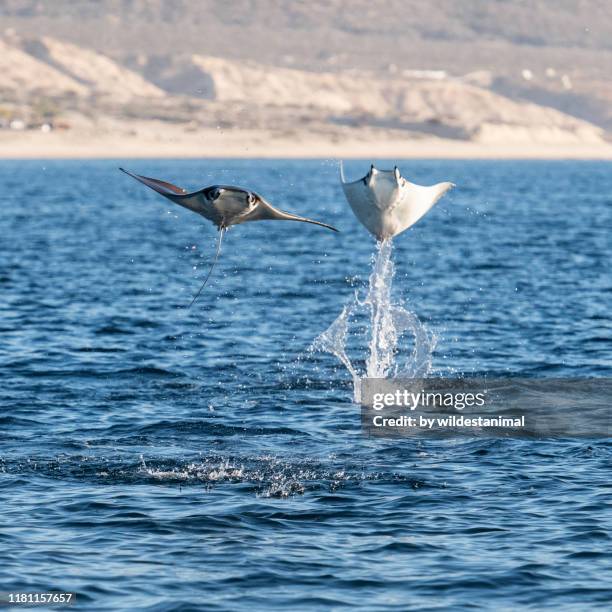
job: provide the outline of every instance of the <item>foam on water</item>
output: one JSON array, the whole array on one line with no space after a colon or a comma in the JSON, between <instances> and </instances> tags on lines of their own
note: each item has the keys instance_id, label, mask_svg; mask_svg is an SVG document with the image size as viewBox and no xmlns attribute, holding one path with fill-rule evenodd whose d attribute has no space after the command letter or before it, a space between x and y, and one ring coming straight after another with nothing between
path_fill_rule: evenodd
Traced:
<instances>
[{"instance_id":1,"label":"foam on water","mask_svg":"<svg viewBox=\"0 0 612 612\"><path fill-rule=\"evenodd\" d=\"M312 350L331 353L343 364L352 376L355 402L360 402L360 378L425 377L431 371L432 357L437 337L425 327L414 312L410 311L402 302L393 300L392 293L395 268L392 258L393 245L392 239L377 243L377 250L373 257L373 264L366 295L361 299L358 290L330 327L316 338L312 345ZM357 348L353 351L348 348L356 340ZM407 339L412 336L412 343Z\"/></svg>"}]
</instances>

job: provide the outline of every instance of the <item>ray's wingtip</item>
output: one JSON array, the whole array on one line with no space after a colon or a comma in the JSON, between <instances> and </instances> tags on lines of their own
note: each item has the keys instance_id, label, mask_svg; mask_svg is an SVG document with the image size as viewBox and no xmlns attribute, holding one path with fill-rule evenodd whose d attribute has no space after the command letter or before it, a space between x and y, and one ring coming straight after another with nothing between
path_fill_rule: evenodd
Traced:
<instances>
[{"instance_id":1,"label":"ray's wingtip","mask_svg":"<svg viewBox=\"0 0 612 612\"><path fill-rule=\"evenodd\" d=\"M318 225L327 229L329 229L337 233L340 233L340 230L335 227L330 225L326 223L318 222L320 221L315 221L314 224ZM311 222L313 221L307 220Z\"/></svg>"},{"instance_id":2,"label":"ray's wingtip","mask_svg":"<svg viewBox=\"0 0 612 612\"><path fill-rule=\"evenodd\" d=\"M337 233L340 233L340 230L328 224L317 221L313 221L309 220L307 221L309 222L322 227L330 230Z\"/></svg>"},{"instance_id":3,"label":"ray's wingtip","mask_svg":"<svg viewBox=\"0 0 612 612\"><path fill-rule=\"evenodd\" d=\"M138 177L140 176L122 167L119 167L119 170L131 177L136 179L140 178Z\"/></svg>"}]
</instances>

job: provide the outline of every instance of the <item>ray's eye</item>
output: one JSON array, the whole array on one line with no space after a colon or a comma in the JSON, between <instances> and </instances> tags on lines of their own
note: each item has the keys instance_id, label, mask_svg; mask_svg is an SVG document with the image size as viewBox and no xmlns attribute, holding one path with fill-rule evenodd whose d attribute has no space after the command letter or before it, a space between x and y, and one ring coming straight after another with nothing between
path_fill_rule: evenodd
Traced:
<instances>
[{"instance_id":1,"label":"ray's eye","mask_svg":"<svg viewBox=\"0 0 612 612\"><path fill-rule=\"evenodd\" d=\"M220 191L217 189L215 189L210 192L210 197L213 201L214 200L218 199L220 195Z\"/></svg>"},{"instance_id":2,"label":"ray's eye","mask_svg":"<svg viewBox=\"0 0 612 612\"><path fill-rule=\"evenodd\" d=\"M248 203L249 205L253 205L256 203L256 199L254 195L251 193L249 193L248 196Z\"/></svg>"}]
</instances>

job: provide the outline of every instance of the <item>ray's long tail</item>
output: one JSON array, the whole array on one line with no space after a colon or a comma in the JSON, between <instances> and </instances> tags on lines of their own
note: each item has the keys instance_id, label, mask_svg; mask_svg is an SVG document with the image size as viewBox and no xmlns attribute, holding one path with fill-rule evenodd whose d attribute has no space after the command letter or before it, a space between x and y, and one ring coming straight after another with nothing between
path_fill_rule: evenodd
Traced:
<instances>
[{"instance_id":1,"label":"ray's long tail","mask_svg":"<svg viewBox=\"0 0 612 612\"><path fill-rule=\"evenodd\" d=\"M218 260L219 255L221 250L221 246L224 233L226 231L223 227L219 231L219 237L217 243L216 251L214 259L204 280L200 288L192 300L188 307L189 309L194 304L200 295L207 283Z\"/></svg>"}]
</instances>

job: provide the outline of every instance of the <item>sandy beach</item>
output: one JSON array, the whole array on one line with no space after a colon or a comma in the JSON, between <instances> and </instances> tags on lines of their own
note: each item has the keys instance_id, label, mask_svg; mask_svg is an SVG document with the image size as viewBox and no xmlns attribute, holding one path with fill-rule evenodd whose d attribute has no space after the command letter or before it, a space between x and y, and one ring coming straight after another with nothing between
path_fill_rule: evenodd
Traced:
<instances>
[{"instance_id":1,"label":"sandy beach","mask_svg":"<svg viewBox=\"0 0 612 612\"><path fill-rule=\"evenodd\" d=\"M473 159L612 159L612 145L607 143L569 143L549 144L527 143L484 143L428 137L411 138L373 130L364 133L328 134L276 133L265 130L199 130L195 132L159 125L133 130L129 133L97 133L93 131L61 131L46 133L35 131L0 131L0 159L161 158L430 158Z\"/></svg>"}]
</instances>

